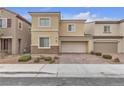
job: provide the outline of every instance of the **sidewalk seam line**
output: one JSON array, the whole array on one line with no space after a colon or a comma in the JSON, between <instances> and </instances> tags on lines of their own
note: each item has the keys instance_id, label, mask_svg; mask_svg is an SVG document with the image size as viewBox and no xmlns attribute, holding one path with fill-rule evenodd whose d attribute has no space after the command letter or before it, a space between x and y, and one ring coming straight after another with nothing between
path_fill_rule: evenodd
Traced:
<instances>
[{"instance_id":1,"label":"sidewalk seam line","mask_svg":"<svg viewBox=\"0 0 124 93\"><path fill-rule=\"evenodd\" d=\"M44 64L39 70L38 72L39 72L48 64ZM38 73L34 76L36 77L40 74Z\"/></svg>"}]
</instances>

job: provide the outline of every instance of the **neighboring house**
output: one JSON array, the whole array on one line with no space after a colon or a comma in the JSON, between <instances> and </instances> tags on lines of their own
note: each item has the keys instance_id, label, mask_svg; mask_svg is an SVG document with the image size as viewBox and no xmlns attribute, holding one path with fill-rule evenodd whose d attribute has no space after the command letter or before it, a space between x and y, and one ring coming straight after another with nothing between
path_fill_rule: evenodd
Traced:
<instances>
[{"instance_id":1,"label":"neighboring house","mask_svg":"<svg viewBox=\"0 0 124 93\"><path fill-rule=\"evenodd\" d=\"M32 38L31 39L31 51L33 54L48 53L48 54L51 53L86 53L91 51L91 49L87 46L92 46L90 45L92 42L92 37L84 34L85 30L84 32L85 20L61 20L61 16L59 12L29 12L29 13L32 17L32 21L31 34Z\"/></svg>"},{"instance_id":2,"label":"neighboring house","mask_svg":"<svg viewBox=\"0 0 124 93\"><path fill-rule=\"evenodd\" d=\"M110 53L124 53L124 20L119 20L121 21L96 21L91 23L87 23L86 26L87 29L86 30L87 33L92 35L93 39L93 43L92 47L91 47L93 51L97 52Z\"/></svg>"},{"instance_id":3,"label":"neighboring house","mask_svg":"<svg viewBox=\"0 0 124 93\"><path fill-rule=\"evenodd\" d=\"M30 43L31 41L30 42L31 36L30 29L31 25L30 22L29 22L21 16L20 15L8 10L4 8L0 8L0 51L5 51L10 54L20 54L26 52L30 52Z\"/></svg>"},{"instance_id":4,"label":"neighboring house","mask_svg":"<svg viewBox=\"0 0 124 93\"><path fill-rule=\"evenodd\" d=\"M88 53L92 51L106 53L124 53L124 30L123 32L124 26L124 20L116 21L98 21L87 23L86 24L85 20L61 20L61 16L59 12L29 12L29 13L32 17L32 22L31 33L32 37L31 40L31 51L33 54L48 53L46 54L57 53Z\"/></svg>"}]
</instances>

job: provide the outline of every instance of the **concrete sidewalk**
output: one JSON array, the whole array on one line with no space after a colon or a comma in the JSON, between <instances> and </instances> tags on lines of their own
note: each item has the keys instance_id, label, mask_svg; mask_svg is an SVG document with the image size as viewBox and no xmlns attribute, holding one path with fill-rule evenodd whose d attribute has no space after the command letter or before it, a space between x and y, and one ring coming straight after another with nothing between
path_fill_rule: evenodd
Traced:
<instances>
[{"instance_id":1,"label":"concrete sidewalk","mask_svg":"<svg viewBox=\"0 0 124 93\"><path fill-rule=\"evenodd\" d=\"M118 65L114 64L115 65L109 64L0 64L0 77L105 77L109 78L113 77L118 78L124 78L124 65L122 64Z\"/></svg>"}]
</instances>

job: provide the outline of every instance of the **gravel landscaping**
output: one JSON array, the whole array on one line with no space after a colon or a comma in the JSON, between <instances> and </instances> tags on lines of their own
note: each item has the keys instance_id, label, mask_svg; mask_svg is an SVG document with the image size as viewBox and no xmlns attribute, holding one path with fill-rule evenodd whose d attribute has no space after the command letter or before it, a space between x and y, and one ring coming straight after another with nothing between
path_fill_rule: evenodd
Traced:
<instances>
[{"instance_id":1,"label":"gravel landscaping","mask_svg":"<svg viewBox=\"0 0 124 93\"><path fill-rule=\"evenodd\" d=\"M0 64L114 64L116 63L114 63L110 60L102 58L102 56L98 56L89 54L61 54L57 55L53 54L36 55L37 54L33 55L32 56L31 60L30 60L26 62L19 62L18 60L20 57L20 55L10 55L3 58L1 59L0 57ZM123 64L124 64L124 54L111 54L112 56L116 58L116 57L119 58L120 62L116 64ZM43 58L44 57L46 58Z\"/></svg>"}]
</instances>

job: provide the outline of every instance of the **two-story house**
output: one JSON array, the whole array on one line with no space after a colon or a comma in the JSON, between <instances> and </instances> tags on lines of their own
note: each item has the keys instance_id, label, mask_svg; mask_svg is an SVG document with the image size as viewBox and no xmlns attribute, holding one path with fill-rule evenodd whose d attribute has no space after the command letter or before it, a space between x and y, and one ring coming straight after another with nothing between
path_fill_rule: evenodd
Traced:
<instances>
[{"instance_id":1,"label":"two-story house","mask_svg":"<svg viewBox=\"0 0 124 93\"><path fill-rule=\"evenodd\" d=\"M13 12L4 8L0 8L0 51L5 51L10 54L19 54L25 52L30 52L30 45L31 39L30 41L31 37L30 29L31 25L30 22L29 22L21 16L20 15Z\"/></svg>"},{"instance_id":2,"label":"two-story house","mask_svg":"<svg viewBox=\"0 0 124 93\"><path fill-rule=\"evenodd\" d=\"M61 18L61 14L58 12L32 12L28 13L32 16L32 20L31 35L32 35L31 50L33 54L48 53L88 53L92 51L106 53L124 53L124 30L123 32L124 26L124 20L114 21L96 21L87 23L86 20L62 20Z\"/></svg>"},{"instance_id":3,"label":"two-story house","mask_svg":"<svg viewBox=\"0 0 124 93\"><path fill-rule=\"evenodd\" d=\"M58 12L29 12L29 13L32 17L31 38L31 51L33 54L46 53L86 53L91 51L91 49L92 48L88 47L92 45L92 37L87 36L84 32L85 28L85 20L61 20L61 14Z\"/></svg>"},{"instance_id":4,"label":"two-story house","mask_svg":"<svg viewBox=\"0 0 124 93\"><path fill-rule=\"evenodd\" d=\"M56 12L49 13L45 12L46 13L41 12L43 13L39 12L32 12L28 13L32 16L32 20L31 35L31 53L35 54L46 53L52 53L54 54L59 53L59 37L60 21L60 13Z\"/></svg>"},{"instance_id":5,"label":"two-story house","mask_svg":"<svg viewBox=\"0 0 124 93\"><path fill-rule=\"evenodd\" d=\"M97 52L110 53L124 53L124 21L122 20L118 21L97 21L89 23L86 24L86 29L87 29L86 31L87 33L92 35L93 39L92 47L91 47L93 51Z\"/></svg>"}]
</instances>

